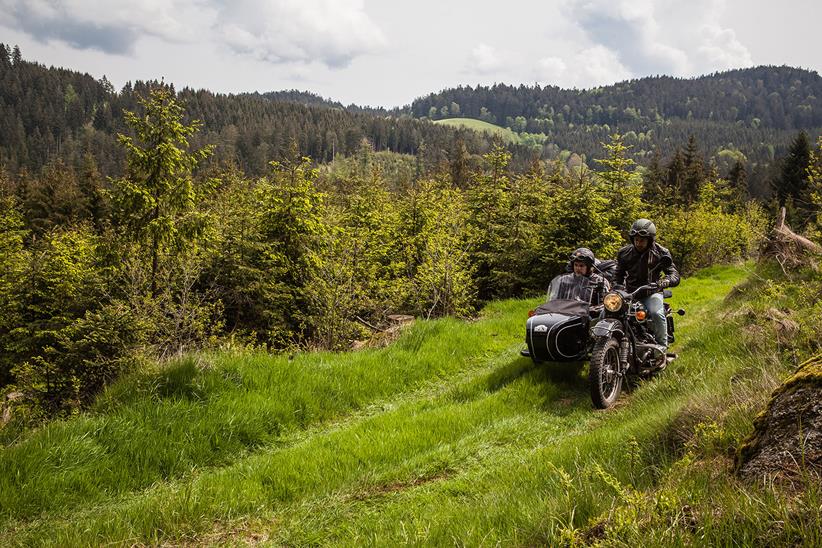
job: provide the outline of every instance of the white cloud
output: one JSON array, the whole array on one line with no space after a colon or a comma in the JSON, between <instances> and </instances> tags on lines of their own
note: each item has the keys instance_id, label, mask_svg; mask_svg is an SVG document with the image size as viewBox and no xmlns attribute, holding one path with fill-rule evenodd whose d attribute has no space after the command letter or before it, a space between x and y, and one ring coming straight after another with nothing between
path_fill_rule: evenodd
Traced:
<instances>
[{"instance_id":1,"label":"white cloud","mask_svg":"<svg viewBox=\"0 0 822 548\"><path fill-rule=\"evenodd\" d=\"M500 72L506 70L506 63L501 55L494 47L481 43L472 50L468 64L468 71L482 75L487 75Z\"/></svg>"},{"instance_id":2,"label":"white cloud","mask_svg":"<svg viewBox=\"0 0 822 548\"><path fill-rule=\"evenodd\" d=\"M67 0L60 2L45 0L0 0L0 25L21 30L43 42L59 40L79 49L93 49L120 54L131 52L139 38L145 35L156 36L171 42L182 42L191 40L198 34L191 22L201 20L214 12L203 8L197 0L182 0L130 2L119 0Z\"/></svg>"},{"instance_id":3,"label":"white cloud","mask_svg":"<svg viewBox=\"0 0 822 548\"><path fill-rule=\"evenodd\" d=\"M241 0L235 3L224 0L66 0L59 2L48 0L0 0L0 25L21 30L42 42L61 41L77 49L93 49L116 54L132 53L141 36L154 36L169 42L188 43L221 43L232 51L276 64L319 62L331 67L345 66L358 56L379 50L386 44L385 36L365 12L362 0Z\"/></svg>"},{"instance_id":4,"label":"white cloud","mask_svg":"<svg viewBox=\"0 0 822 548\"><path fill-rule=\"evenodd\" d=\"M570 87L585 88L624 80L631 77L631 73L622 65L614 52L603 46L597 45L580 51L570 56L566 60L556 57L549 57L541 59L537 62L535 77L538 83L563 87Z\"/></svg>"},{"instance_id":5,"label":"white cloud","mask_svg":"<svg viewBox=\"0 0 822 548\"><path fill-rule=\"evenodd\" d=\"M704 25L700 31L702 43L698 49L699 58L698 65L713 67L718 70L752 66L753 62L751 55L747 48L737 40L735 32L730 29L722 29L718 24Z\"/></svg>"},{"instance_id":6,"label":"white cloud","mask_svg":"<svg viewBox=\"0 0 822 548\"><path fill-rule=\"evenodd\" d=\"M724 0L693 0L687 3L676 0L578 0L570 4L569 14L593 43L603 45L616 53L622 64L637 76L660 74L687 76L752 64L750 54L731 29L722 28L717 22L724 8ZM713 21L706 25L703 21Z\"/></svg>"},{"instance_id":7,"label":"white cloud","mask_svg":"<svg viewBox=\"0 0 822 548\"><path fill-rule=\"evenodd\" d=\"M539 59L537 62L536 77L537 81L547 83L554 83L563 81L567 72L567 64L559 57L552 56Z\"/></svg>"},{"instance_id":8,"label":"white cloud","mask_svg":"<svg viewBox=\"0 0 822 548\"><path fill-rule=\"evenodd\" d=\"M362 0L243 0L229 3L221 10L216 30L219 37L236 52L253 55L257 59L278 63L319 61L331 67L344 67L357 56L378 51L386 45L386 39L382 31L366 14Z\"/></svg>"}]
</instances>

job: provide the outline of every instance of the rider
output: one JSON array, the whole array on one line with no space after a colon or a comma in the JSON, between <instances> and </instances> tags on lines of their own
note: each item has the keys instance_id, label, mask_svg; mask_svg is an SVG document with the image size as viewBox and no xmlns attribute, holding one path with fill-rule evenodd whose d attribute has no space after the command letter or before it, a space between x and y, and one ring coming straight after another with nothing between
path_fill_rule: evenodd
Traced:
<instances>
[{"instance_id":1,"label":"rider","mask_svg":"<svg viewBox=\"0 0 822 548\"><path fill-rule=\"evenodd\" d=\"M573 270L572 272L555 277L549 286L548 300L563 299L583 301L592 305L600 304L604 296L610 289L608 282L601 275L594 273L595 255L589 248L578 248L570 256L570 264Z\"/></svg>"},{"instance_id":2,"label":"rider","mask_svg":"<svg viewBox=\"0 0 822 548\"><path fill-rule=\"evenodd\" d=\"M654 286L642 301L646 309L657 344L667 348L668 336L662 289L677 286L681 280L670 253L667 249L655 242L656 230L654 223L647 219L639 219L633 223L629 232L631 243L618 251L616 272L614 278L615 286L625 286L627 291L632 292L644 285L653 284Z\"/></svg>"}]
</instances>

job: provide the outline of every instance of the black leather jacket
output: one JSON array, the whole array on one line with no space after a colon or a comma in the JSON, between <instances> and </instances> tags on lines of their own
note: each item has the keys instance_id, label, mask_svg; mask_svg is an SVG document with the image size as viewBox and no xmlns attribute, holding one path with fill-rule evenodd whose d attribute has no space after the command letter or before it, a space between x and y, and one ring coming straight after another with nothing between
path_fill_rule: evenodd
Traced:
<instances>
[{"instance_id":1,"label":"black leather jacket","mask_svg":"<svg viewBox=\"0 0 822 548\"><path fill-rule=\"evenodd\" d=\"M617 254L617 265L614 280L614 285L624 285L627 291L634 291L640 286L659 281L664 272L667 287L673 287L678 285L680 281L680 276L673 262L672 257L669 250L653 241L646 250L640 254L632 243L620 249Z\"/></svg>"}]
</instances>

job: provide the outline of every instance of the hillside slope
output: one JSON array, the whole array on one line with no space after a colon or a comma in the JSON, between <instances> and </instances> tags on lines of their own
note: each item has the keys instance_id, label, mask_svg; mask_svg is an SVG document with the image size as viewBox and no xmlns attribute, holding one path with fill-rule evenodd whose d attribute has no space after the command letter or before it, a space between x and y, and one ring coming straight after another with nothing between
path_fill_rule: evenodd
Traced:
<instances>
[{"instance_id":1,"label":"hillside slope","mask_svg":"<svg viewBox=\"0 0 822 548\"><path fill-rule=\"evenodd\" d=\"M469 129L476 131L485 132L491 135L498 136L505 142L510 143L520 143L519 136L511 130L506 128L483 121L471 118L450 118L448 119L435 120L434 124Z\"/></svg>"},{"instance_id":2,"label":"hillside slope","mask_svg":"<svg viewBox=\"0 0 822 548\"><path fill-rule=\"evenodd\" d=\"M203 355L121 381L104 394L94 412L30 432L0 452L0 542L4 545L57 545L268 542L274 544L536 544L580 541L614 543L650 538L659 543L752 544L820 541L818 493L812 491L786 502L779 491L737 484L731 473L734 444L750 431L751 417L789 368L774 352L753 351L741 330L748 320L747 301L759 291L748 282L725 301L725 295L750 275L745 267L714 267L688 279L676 290L674 304L689 310L677 325L679 360L660 377L639 387L610 412L592 410L584 374L575 366L536 366L518 355L526 312L536 301L507 301L490 305L477 323L446 320L416 323L390 348L343 354L305 354L273 358L252 352Z\"/></svg>"}]
</instances>

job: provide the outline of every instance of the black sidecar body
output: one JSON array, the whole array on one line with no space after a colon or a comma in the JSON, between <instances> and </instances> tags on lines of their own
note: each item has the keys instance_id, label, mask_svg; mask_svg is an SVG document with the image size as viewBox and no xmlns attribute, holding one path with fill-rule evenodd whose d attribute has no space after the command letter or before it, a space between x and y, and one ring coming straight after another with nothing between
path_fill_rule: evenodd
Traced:
<instances>
[{"instance_id":1,"label":"black sidecar body","mask_svg":"<svg viewBox=\"0 0 822 548\"><path fill-rule=\"evenodd\" d=\"M526 323L526 342L530 356L535 363L548 361L559 362L578 361L587 359L589 348L589 329L590 323L588 303L572 300L555 299L540 305Z\"/></svg>"}]
</instances>

